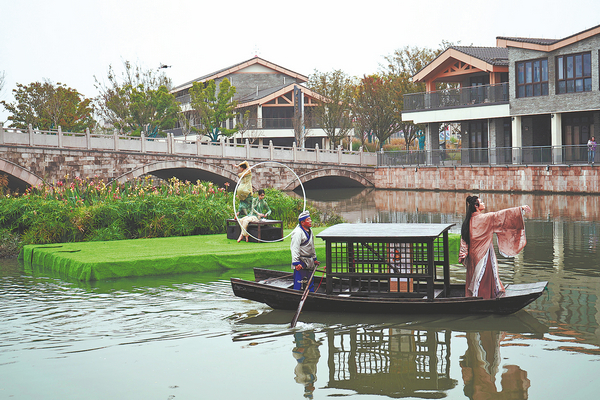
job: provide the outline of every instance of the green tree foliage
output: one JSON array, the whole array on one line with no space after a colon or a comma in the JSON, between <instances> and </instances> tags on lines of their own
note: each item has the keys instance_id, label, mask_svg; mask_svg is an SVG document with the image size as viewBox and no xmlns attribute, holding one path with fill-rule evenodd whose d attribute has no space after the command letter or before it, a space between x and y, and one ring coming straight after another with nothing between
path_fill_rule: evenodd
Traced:
<instances>
[{"instance_id":1,"label":"green tree foliage","mask_svg":"<svg viewBox=\"0 0 600 400\"><path fill-rule=\"evenodd\" d=\"M203 136L209 137L211 141L216 142L220 136L229 137L239 130L237 128L229 129L223 127L224 123L230 119L236 116L235 109L238 101L232 100L236 92L236 88L230 84L229 80L226 78L220 81L218 94L216 88L216 84L214 80L210 80L205 84L201 82L194 82L192 87L189 90L192 108L198 117L198 124L192 128L194 131Z\"/></svg>"},{"instance_id":2,"label":"green tree foliage","mask_svg":"<svg viewBox=\"0 0 600 400\"><path fill-rule=\"evenodd\" d=\"M392 92L391 97L393 97L401 112L403 108L403 100L405 94L426 92L425 82L414 82L411 78L449 47L453 45L451 42L443 41L437 50L406 46L400 49L395 50L393 54L385 57L386 64L383 68L383 75L389 80ZM418 137L423 128L408 121L401 121L398 128L403 131L407 150ZM438 84L438 90L447 87L447 84Z\"/></svg>"},{"instance_id":3,"label":"green tree foliage","mask_svg":"<svg viewBox=\"0 0 600 400\"><path fill-rule=\"evenodd\" d=\"M108 83L102 83L95 76L95 85L100 94L96 99L98 113L106 123L122 131L128 131L135 135L145 134L152 137L164 135L163 130L174 128L177 122L180 107L173 94L169 93L172 81L162 73L151 70L144 70L140 65L133 65L128 61L124 61L124 71L119 78L111 65L107 75Z\"/></svg>"},{"instance_id":4,"label":"green tree foliage","mask_svg":"<svg viewBox=\"0 0 600 400\"><path fill-rule=\"evenodd\" d=\"M8 118L12 127L26 129L30 123L36 129L46 130L57 129L59 125L63 130L80 132L95 125L93 114L92 100L85 98L74 89L70 88L63 84L48 82L35 82L28 85L17 84L17 88L12 90L16 102L8 103L2 100L1 104L12 114Z\"/></svg>"},{"instance_id":5,"label":"green tree foliage","mask_svg":"<svg viewBox=\"0 0 600 400\"><path fill-rule=\"evenodd\" d=\"M352 118L350 111L350 105L352 98L354 87L354 80L339 69L328 73L322 73L317 71L310 76L308 84L309 88L324 97L317 98L318 106L312 108L313 115L320 126L325 132L335 148L340 144L341 140L348 136L353 127Z\"/></svg>"},{"instance_id":6,"label":"green tree foliage","mask_svg":"<svg viewBox=\"0 0 600 400\"><path fill-rule=\"evenodd\" d=\"M354 100L352 108L355 119L355 128L358 132L372 134L378 139L380 148L391 135L399 131L402 123L401 116L401 105L399 102L400 97L396 96L395 90L392 79L388 76L371 75L363 77L355 89Z\"/></svg>"}]
</instances>

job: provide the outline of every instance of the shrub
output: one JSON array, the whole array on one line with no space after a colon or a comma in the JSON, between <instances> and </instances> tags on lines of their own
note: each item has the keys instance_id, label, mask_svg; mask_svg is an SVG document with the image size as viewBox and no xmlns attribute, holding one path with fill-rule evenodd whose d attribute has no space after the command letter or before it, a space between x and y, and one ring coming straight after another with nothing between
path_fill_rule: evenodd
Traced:
<instances>
[{"instance_id":1,"label":"shrub","mask_svg":"<svg viewBox=\"0 0 600 400\"><path fill-rule=\"evenodd\" d=\"M233 193L228 191L228 185L220 189L210 182L182 182L173 178L161 185L155 185L151 178L142 178L126 183L113 182L108 185L96 179L76 179L62 181L53 186L40 186L28 189L25 194L15 197L8 194L0 194L0 228L11 235L9 242L15 237L24 244L34 244L161 237L224 233L226 229L226 220L234 215L232 204ZM279 190L266 189L267 200L273 212L271 218L282 220L287 228L297 225L297 216L303 209L303 199L287 195ZM311 205L307 204L316 227L321 221L321 213Z\"/></svg>"},{"instance_id":2,"label":"shrub","mask_svg":"<svg viewBox=\"0 0 600 400\"><path fill-rule=\"evenodd\" d=\"M20 239L19 235L11 232L7 229L0 229L0 258L14 257L18 255L20 248Z\"/></svg>"}]
</instances>

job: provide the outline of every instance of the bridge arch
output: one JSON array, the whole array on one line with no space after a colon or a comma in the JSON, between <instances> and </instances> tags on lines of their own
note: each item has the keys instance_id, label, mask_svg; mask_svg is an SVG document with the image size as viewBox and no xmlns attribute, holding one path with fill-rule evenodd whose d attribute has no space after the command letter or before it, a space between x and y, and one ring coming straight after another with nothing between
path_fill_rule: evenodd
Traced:
<instances>
[{"instance_id":1,"label":"bridge arch","mask_svg":"<svg viewBox=\"0 0 600 400\"><path fill-rule=\"evenodd\" d=\"M372 182L364 176L356 172L347 169L337 168L323 168L303 174L299 176L300 181L304 184L317 179L326 178L345 178L355 182L365 187L375 187L374 183ZM283 190L293 190L298 187L300 183L295 178L283 186Z\"/></svg>"},{"instance_id":2,"label":"bridge arch","mask_svg":"<svg viewBox=\"0 0 600 400\"><path fill-rule=\"evenodd\" d=\"M10 161L4 159L0 159L0 172L8 174L16 180L16 182L10 182L11 179L9 179L9 187L12 189L16 188L24 190L27 186L35 186L46 183L42 178L28 170Z\"/></svg>"},{"instance_id":3,"label":"bridge arch","mask_svg":"<svg viewBox=\"0 0 600 400\"><path fill-rule=\"evenodd\" d=\"M212 181L219 185L225 182L236 183L238 178L236 174L219 166L199 161L184 160L180 161L160 161L147 164L134 169L112 179L119 182L124 182L149 174L157 176L164 179L168 179L172 176L176 176L179 180L187 180L193 182L200 180Z\"/></svg>"}]
</instances>

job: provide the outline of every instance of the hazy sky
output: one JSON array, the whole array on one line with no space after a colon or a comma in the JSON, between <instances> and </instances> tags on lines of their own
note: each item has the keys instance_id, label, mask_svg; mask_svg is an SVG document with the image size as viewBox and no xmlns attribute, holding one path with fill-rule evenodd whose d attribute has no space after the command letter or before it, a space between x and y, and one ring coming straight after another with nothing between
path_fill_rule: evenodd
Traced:
<instances>
[{"instance_id":1,"label":"hazy sky","mask_svg":"<svg viewBox=\"0 0 600 400\"><path fill-rule=\"evenodd\" d=\"M405 46L438 48L443 39L464 45L495 46L496 36L514 36L542 38L562 38L600 24L600 0L545 1L519 0L487 1L445 0L399 1L370 0L361 2L318 0L291 2L277 0L233 1L151 0L0 0L0 70L5 72L6 81L0 100L13 101L11 92L17 83L26 84L46 79L68 85L88 97L95 97L94 76L104 81L110 63L120 72L123 60L128 60L148 68L156 68L162 63L173 66L165 70L175 86L258 55L269 61L305 75L310 75L315 69L324 72L339 68L354 77L376 72L386 56ZM0 105L0 122L7 120L8 114Z\"/></svg>"}]
</instances>

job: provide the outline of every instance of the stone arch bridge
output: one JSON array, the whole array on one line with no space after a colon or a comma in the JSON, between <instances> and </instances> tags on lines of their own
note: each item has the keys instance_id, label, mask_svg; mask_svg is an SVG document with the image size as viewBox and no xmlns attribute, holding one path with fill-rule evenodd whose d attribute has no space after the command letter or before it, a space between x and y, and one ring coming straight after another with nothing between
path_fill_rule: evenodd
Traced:
<instances>
[{"instance_id":1,"label":"stone arch bridge","mask_svg":"<svg viewBox=\"0 0 600 400\"><path fill-rule=\"evenodd\" d=\"M282 159L275 160L225 156L207 156L107 150L55 148L5 145L0 144L0 172L8 175L11 189L18 188L21 192L28 186L35 186L44 182L51 184L65 179L65 176L85 178L97 176L110 180L126 181L145 175L153 175L163 179L172 177L193 182L197 180L211 181L220 186L227 182L231 185L237 184L237 164L247 159L253 169L253 186L257 189L263 187L272 187L283 190L293 190L299 187L301 182L307 188L328 187L375 187L373 182L375 167L367 166L293 160L291 153L288 160Z\"/></svg>"}]
</instances>

